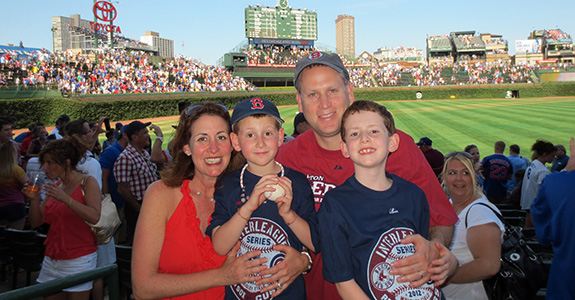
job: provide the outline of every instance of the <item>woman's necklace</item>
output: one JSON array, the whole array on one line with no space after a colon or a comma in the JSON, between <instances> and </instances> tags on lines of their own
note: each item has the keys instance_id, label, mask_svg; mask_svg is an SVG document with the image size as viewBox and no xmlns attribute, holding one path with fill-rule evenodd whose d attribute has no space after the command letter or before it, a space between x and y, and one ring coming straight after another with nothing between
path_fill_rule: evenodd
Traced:
<instances>
[{"instance_id":1,"label":"woman's necklace","mask_svg":"<svg viewBox=\"0 0 575 300\"><path fill-rule=\"evenodd\" d=\"M245 171L247 169L248 165L247 162L242 169L240 175L240 186L242 191L241 196L241 202L244 203L249 199L249 196L246 196L245 187L243 180ZM281 170L281 174L280 177L283 177L285 172L283 167L279 162L275 161L276 165L278 165L279 166Z\"/></svg>"},{"instance_id":2,"label":"woman's necklace","mask_svg":"<svg viewBox=\"0 0 575 300\"><path fill-rule=\"evenodd\" d=\"M202 196L201 192L197 190L195 192L196 195L201 196ZM212 196L209 200L212 202L214 201L214 199ZM193 192L192 188L191 191Z\"/></svg>"},{"instance_id":3,"label":"woman's necklace","mask_svg":"<svg viewBox=\"0 0 575 300\"><path fill-rule=\"evenodd\" d=\"M202 194L198 191L196 191L196 195L202 196L200 195ZM214 198L211 198L208 200L213 201L214 201Z\"/></svg>"}]
</instances>

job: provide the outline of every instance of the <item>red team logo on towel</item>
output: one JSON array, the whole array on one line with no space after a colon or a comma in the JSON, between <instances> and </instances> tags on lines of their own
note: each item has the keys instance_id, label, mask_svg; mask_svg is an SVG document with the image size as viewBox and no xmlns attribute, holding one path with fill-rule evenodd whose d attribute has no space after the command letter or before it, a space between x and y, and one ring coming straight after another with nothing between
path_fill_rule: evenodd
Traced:
<instances>
[{"instance_id":1,"label":"red team logo on towel","mask_svg":"<svg viewBox=\"0 0 575 300\"><path fill-rule=\"evenodd\" d=\"M396 282L398 276L390 275L391 263L411 255L415 253L415 249L413 244L400 245L400 241L405 237L415 233L411 228L393 228L382 234L380 238L372 252L369 262L368 273L370 291L375 299L410 299L431 299L436 300L440 299L440 291L433 286L433 282L429 282L418 288L413 288L409 287L409 282L403 283Z\"/></svg>"}]
</instances>

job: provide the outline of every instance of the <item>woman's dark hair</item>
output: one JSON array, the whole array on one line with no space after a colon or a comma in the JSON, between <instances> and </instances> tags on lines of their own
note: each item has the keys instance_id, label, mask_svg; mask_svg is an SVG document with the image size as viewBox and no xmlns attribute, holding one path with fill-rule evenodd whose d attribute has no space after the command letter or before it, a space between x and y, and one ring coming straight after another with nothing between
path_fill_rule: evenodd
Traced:
<instances>
[{"instance_id":1,"label":"woman's dark hair","mask_svg":"<svg viewBox=\"0 0 575 300\"><path fill-rule=\"evenodd\" d=\"M45 155L48 154L58 165L63 166L66 170L68 172L76 169L77 164L84 158L88 148L82 140L77 136L67 137L49 142L43 147L39 154L39 160L42 165L44 163ZM67 160L69 160L69 164L68 166Z\"/></svg>"},{"instance_id":2,"label":"woman's dark hair","mask_svg":"<svg viewBox=\"0 0 575 300\"><path fill-rule=\"evenodd\" d=\"M465 152L470 153L471 150L475 148L476 148L478 147L474 144L470 144L472 145L467 145L464 149Z\"/></svg>"},{"instance_id":3,"label":"woman's dark hair","mask_svg":"<svg viewBox=\"0 0 575 300\"><path fill-rule=\"evenodd\" d=\"M222 118L227 125L228 133L231 132L230 119L230 114L221 104L213 103L202 103L195 104L182 111L173 141L172 154L173 160L168 164L166 168L161 171L161 179L168 187L177 187L181 185L183 180L187 179L192 180L195 174L195 167L191 158L183 152L184 145L188 145L191 137L191 127L199 118L205 115L217 116ZM232 152L232 157L228 166L221 176L228 173L232 170L238 168L237 163L234 157L236 154Z\"/></svg>"},{"instance_id":4,"label":"woman's dark hair","mask_svg":"<svg viewBox=\"0 0 575 300\"><path fill-rule=\"evenodd\" d=\"M85 134L85 132L84 123L88 122L83 119L79 119L70 122L65 126L64 131L65 135L69 136L78 135L76 136L81 136Z\"/></svg>"},{"instance_id":5,"label":"woman's dark hair","mask_svg":"<svg viewBox=\"0 0 575 300\"><path fill-rule=\"evenodd\" d=\"M532 145L531 149L533 152L532 156L532 160L534 160L541 156L548 154L552 152L555 152L556 150L555 146L551 143L547 141L543 140L538 140Z\"/></svg>"}]
</instances>

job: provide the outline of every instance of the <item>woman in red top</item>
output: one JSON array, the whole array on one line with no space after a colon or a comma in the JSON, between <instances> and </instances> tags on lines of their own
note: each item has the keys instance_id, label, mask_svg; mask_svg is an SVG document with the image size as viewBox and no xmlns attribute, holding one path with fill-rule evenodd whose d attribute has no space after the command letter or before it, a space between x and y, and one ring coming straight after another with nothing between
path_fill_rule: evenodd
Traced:
<instances>
[{"instance_id":1,"label":"woman in red top","mask_svg":"<svg viewBox=\"0 0 575 300\"><path fill-rule=\"evenodd\" d=\"M161 174L162 180L154 183L146 191L139 217L134 239L132 261L132 281L134 294L137 299L175 298L182 299L207 299L211 300L224 298L224 286L258 280L267 280L253 274L263 271L265 258L252 259L260 255L259 251L250 252L240 257L236 257L239 244L225 257L217 255L213 249L211 240L204 234L215 206L213 195L218 177L229 168L232 150L229 135L231 129L229 112L223 105L212 103L192 105L182 112L173 145L173 160ZM286 262L286 268L281 271L283 276L296 278L307 266L307 260L295 261ZM282 280L284 288L294 280Z\"/></svg>"},{"instance_id":2,"label":"woman in red top","mask_svg":"<svg viewBox=\"0 0 575 300\"><path fill-rule=\"evenodd\" d=\"M39 159L48 179L61 179L56 183L48 183L43 188L46 193L46 198L41 204L39 193L34 193L25 188L25 192L30 201L29 219L31 227L36 228L45 222L51 225L45 242L46 248L44 261L37 282L44 282L86 271L96 267L97 257L96 253L97 247L91 229L85 222L95 223L99 220L101 205L101 193L96 179L85 175L76 170L76 166L83 157L87 150L85 145L75 137L53 141L47 144L39 154ZM92 288L92 282L88 282L64 290L60 293L49 296L44 299L67 299L72 300L89 299L89 293Z\"/></svg>"}]
</instances>

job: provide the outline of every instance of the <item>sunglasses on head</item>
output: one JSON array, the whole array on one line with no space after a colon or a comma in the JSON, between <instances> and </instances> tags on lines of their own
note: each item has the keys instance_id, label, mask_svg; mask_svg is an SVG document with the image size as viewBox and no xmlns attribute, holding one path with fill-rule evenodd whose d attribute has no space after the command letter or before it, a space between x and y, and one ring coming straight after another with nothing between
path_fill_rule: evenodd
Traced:
<instances>
[{"instance_id":1,"label":"sunglasses on head","mask_svg":"<svg viewBox=\"0 0 575 300\"><path fill-rule=\"evenodd\" d=\"M203 103L205 104L195 104L188 107L185 110L186 117L189 117L192 113L196 111L208 103ZM229 112L228 108L224 105L220 103L213 103L211 104L215 104L219 106L225 110L225 112Z\"/></svg>"},{"instance_id":2,"label":"sunglasses on head","mask_svg":"<svg viewBox=\"0 0 575 300\"><path fill-rule=\"evenodd\" d=\"M462 151L452 151L454 152L449 152L449 153L445 155L445 159L447 159L456 156L458 154L460 154L470 159L472 159L472 155L470 153Z\"/></svg>"}]
</instances>

